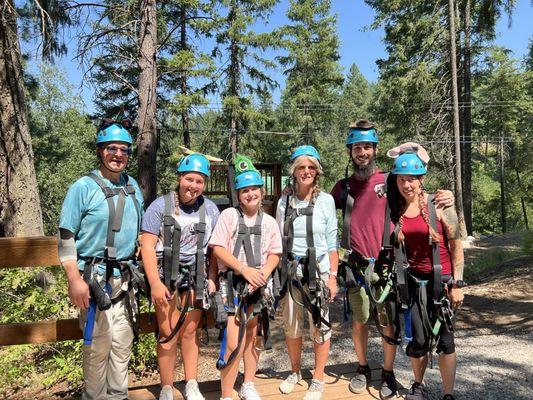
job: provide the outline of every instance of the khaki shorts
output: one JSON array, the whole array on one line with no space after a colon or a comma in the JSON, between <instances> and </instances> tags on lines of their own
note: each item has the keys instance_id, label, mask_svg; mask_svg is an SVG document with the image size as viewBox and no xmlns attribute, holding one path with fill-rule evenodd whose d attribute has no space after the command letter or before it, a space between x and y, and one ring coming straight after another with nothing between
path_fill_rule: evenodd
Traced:
<instances>
[{"instance_id":1,"label":"khaki shorts","mask_svg":"<svg viewBox=\"0 0 533 400\"><path fill-rule=\"evenodd\" d=\"M285 334L287 337L295 339L303 337L304 319L304 313L305 309L294 301L289 293L287 292L282 301L282 310L284 322ZM321 344L330 339L331 337L331 329L322 324L320 329L316 328L312 322L312 318L311 313L307 312L308 317L309 331L310 335L314 342ZM322 305L321 315L323 319L329 322L329 305L323 300ZM326 285L329 273L322 273L321 278L323 287L326 287ZM299 291L295 289L294 294L297 297L297 301L301 303L301 295Z\"/></svg>"},{"instance_id":2,"label":"khaki shorts","mask_svg":"<svg viewBox=\"0 0 533 400\"><path fill-rule=\"evenodd\" d=\"M348 298L351 314L352 312L352 320L361 324L367 324L370 318L370 300L365 289L358 286L358 287L348 289ZM389 307L382 304L378 304L377 307L380 323L383 326L388 326L392 320L392 318Z\"/></svg>"}]
</instances>

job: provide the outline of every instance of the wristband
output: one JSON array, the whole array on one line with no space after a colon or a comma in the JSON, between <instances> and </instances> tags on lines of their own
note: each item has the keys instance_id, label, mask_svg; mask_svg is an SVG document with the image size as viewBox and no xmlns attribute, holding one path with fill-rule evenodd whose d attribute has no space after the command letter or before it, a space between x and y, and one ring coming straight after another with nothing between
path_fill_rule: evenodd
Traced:
<instances>
[{"instance_id":1,"label":"wristband","mask_svg":"<svg viewBox=\"0 0 533 400\"><path fill-rule=\"evenodd\" d=\"M330 271L329 274L330 278L331 276L336 277L338 276L338 271Z\"/></svg>"},{"instance_id":2,"label":"wristband","mask_svg":"<svg viewBox=\"0 0 533 400\"><path fill-rule=\"evenodd\" d=\"M243 275L243 272L246 267L245 265L242 265L239 271L239 275Z\"/></svg>"},{"instance_id":3,"label":"wristband","mask_svg":"<svg viewBox=\"0 0 533 400\"><path fill-rule=\"evenodd\" d=\"M466 282L465 282L462 280L455 280L453 284L453 287L456 288L462 288L466 286L467 286Z\"/></svg>"}]
</instances>

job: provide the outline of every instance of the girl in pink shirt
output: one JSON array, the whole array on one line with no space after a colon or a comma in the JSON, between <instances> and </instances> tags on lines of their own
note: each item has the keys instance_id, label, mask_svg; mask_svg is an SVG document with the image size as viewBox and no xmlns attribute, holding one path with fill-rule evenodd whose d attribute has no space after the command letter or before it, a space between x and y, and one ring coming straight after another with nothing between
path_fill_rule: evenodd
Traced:
<instances>
[{"instance_id":1,"label":"girl in pink shirt","mask_svg":"<svg viewBox=\"0 0 533 400\"><path fill-rule=\"evenodd\" d=\"M254 344L256 340L258 327L258 316L254 311L264 296L268 296L271 289L272 273L278 264L282 250L281 234L274 218L262 211L261 205L264 194L263 181L259 172L253 168L238 175L234 181L240 207L225 209L220 216L210 241L214 256L218 259L219 273L223 274L219 290L226 299L226 309L228 313L227 327L224 331L220 357L217 363L221 376L221 400L230 400L238 372L240 360L244 357L244 380L238 395L241 400L261 400L253 384L260 352ZM239 341L239 334L244 335Z\"/></svg>"}]
</instances>

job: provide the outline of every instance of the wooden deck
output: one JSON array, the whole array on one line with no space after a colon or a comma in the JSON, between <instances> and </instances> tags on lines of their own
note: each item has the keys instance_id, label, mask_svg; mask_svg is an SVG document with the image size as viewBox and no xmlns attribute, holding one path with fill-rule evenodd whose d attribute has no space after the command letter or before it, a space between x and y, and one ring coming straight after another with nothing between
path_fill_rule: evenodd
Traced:
<instances>
[{"instance_id":1,"label":"wooden deck","mask_svg":"<svg viewBox=\"0 0 533 400\"><path fill-rule=\"evenodd\" d=\"M364 394L353 394L348 388L349 380L353 376L355 368L354 363L326 366L326 387L322 399L326 400L331 399L339 400L348 399L366 400L371 399L379 399L379 389L381 369L379 365L370 364L372 369L372 378L371 385ZM310 370L303 370L303 376L304 380L298 384L290 395L284 395L279 391L278 387L284 377L288 376L289 372L277 372L264 370L256 375L255 386L263 400L271 400L275 399L286 400L301 400L311 381L312 376ZM130 388L128 400L157 400L160 389L158 385L153 386ZM220 400L220 381L200 382L200 389L206 400ZM175 383L174 400L184 400L184 382ZM234 389L233 398L238 399L237 393ZM240 379L235 387L240 387Z\"/></svg>"}]
</instances>

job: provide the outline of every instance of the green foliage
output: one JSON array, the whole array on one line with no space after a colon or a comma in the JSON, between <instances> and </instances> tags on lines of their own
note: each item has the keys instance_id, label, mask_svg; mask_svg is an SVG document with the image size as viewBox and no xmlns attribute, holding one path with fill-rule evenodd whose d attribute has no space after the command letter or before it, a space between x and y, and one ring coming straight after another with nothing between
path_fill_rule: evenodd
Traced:
<instances>
[{"instance_id":1,"label":"green foliage","mask_svg":"<svg viewBox=\"0 0 533 400\"><path fill-rule=\"evenodd\" d=\"M0 349L0 397L5 398L10 398L17 389L23 388L29 386L32 382L31 377L35 376L36 372L36 368L32 358L34 355L33 346L24 345L4 349Z\"/></svg>"},{"instance_id":2,"label":"green foliage","mask_svg":"<svg viewBox=\"0 0 533 400\"><path fill-rule=\"evenodd\" d=\"M61 56L67 54L67 47L64 36L61 34L64 27L75 25L71 15L65 8L65 1L53 0L51 1L42 1L38 2L32 1L17 2L21 7L17 10L20 23L20 35L23 40L32 41L38 38L42 40L40 44L40 52L43 60L52 61L55 56Z\"/></svg>"},{"instance_id":3,"label":"green foliage","mask_svg":"<svg viewBox=\"0 0 533 400\"><path fill-rule=\"evenodd\" d=\"M469 265L465 266L464 275L464 279L468 282L474 282L493 268L506 261L519 255L520 251L511 251L497 248L487 250L484 254Z\"/></svg>"},{"instance_id":4,"label":"green foliage","mask_svg":"<svg viewBox=\"0 0 533 400\"><path fill-rule=\"evenodd\" d=\"M500 165L501 141L503 140L505 203L507 228L511 230L523 229L525 225L521 203L523 199L526 210L531 209L531 199L526 195L533 185L532 172L533 172L532 147L533 131L529 124L533 110L533 93L527 91L527 81L529 72L520 70L517 61L512 59L507 50L497 47L489 47L474 77L475 88L472 99L483 105L473 110L474 132L479 141L479 146L474 147L473 164L474 225L477 232L493 232L501 230L500 191Z\"/></svg>"},{"instance_id":5,"label":"green foliage","mask_svg":"<svg viewBox=\"0 0 533 400\"><path fill-rule=\"evenodd\" d=\"M41 385L48 387L58 382L67 381L73 390L81 384L81 342L61 342L42 345L33 345L13 346L0 351L0 394L34 385ZM44 320L70 318L76 316L76 309L69 304L67 293L66 277L60 268L47 268L41 271L48 277L49 283L44 290L37 282L37 269L12 269L0 270L0 323L34 322Z\"/></svg>"},{"instance_id":6,"label":"green foliage","mask_svg":"<svg viewBox=\"0 0 533 400\"><path fill-rule=\"evenodd\" d=\"M138 376L146 376L158 370L157 357L156 351L157 345L155 334L146 334L140 336L139 341L133 349L130 364L130 370L134 372Z\"/></svg>"},{"instance_id":7,"label":"green foliage","mask_svg":"<svg viewBox=\"0 0 533 400\"><path fill-rule=\"evenodd\" d=\"M78 96L73 94L73 86L66 81L65 73L53 67L43 64L37 77L39 84L36 94L29 105L30 113L30 129L32 137L35 160L45 231L46 235L54 235L57 231L57 224L63 199L69 187L74 181L94 168L97 163L95 152L95 129L83 111L83 104Z\"/></svg>"},{"instance_id":8,"label":"green foliage","mask_svg":"<svg viewBox=\"0 0 533 400\"><path fill-rule=\"evenodd\" d=\"M533 232L529 231L526 231L523 238L522 249L526 255L533 255Z\"/></svg>"},{"instance_id":9,"label":"green foliage","mask_svg":"<svg viewBox=\"0 0 533 400\"><path fill-rule=\"evenodd\" d=\"M254 100L267 96L271 90L279 85L271 77L268 72L276 65L264 55L266 51L277 46L277 35L272 32L263 32L259 33L253 30L253 25L259 22L267 22L274 6L279 0L226 0L218 2L219 6L215 11L214 19L217 20L216 28L216 44L212 54L217 56L221 65L218 72L217 88L222 100L222 113L219 123L228 130L228 136L231 129L241 133L247 131L253 121L258 118L258 110L253 107Z\"/></svg>"},{"instance_id":10,"label":"green foliage","mask_svg":"<svg viewBox=\"0 0 533 400\"><path fill-rule=\"evenodd\" d=\"M279 30L285 54L278 57L286 78L286 86L282 93L281 104L278 111L278 123L281 131L290 132L294 135L283 141L284 147L293 150L298 144L307 143L315 145L320 153L326 175L324 186L329 187L339 178L344 166L338 162L338 155L345 153L344 139L349 121L345 121L339 124L339 117L337 113L343 81L342 71L339 62L339 41L337 33L337 17L330 14L331 5L329 0L314 1L304 0L292 0L286 14L290 23Z\"/></svg>"}]
</instances>

